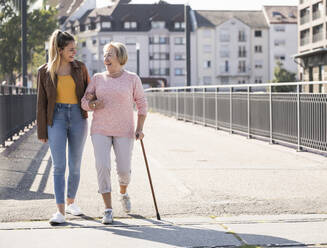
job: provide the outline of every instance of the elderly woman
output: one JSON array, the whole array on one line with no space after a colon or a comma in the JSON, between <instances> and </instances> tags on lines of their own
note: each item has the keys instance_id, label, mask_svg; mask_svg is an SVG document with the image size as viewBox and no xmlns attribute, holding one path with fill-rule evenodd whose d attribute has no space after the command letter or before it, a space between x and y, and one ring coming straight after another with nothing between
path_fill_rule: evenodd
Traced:
<instances>
[{"instance_id":1,"label":"elderly woman","mask_svg":"<svg viewBox=\"0 0 327 248\"><path fill-rule=\"evenodd\" d=\"M82 100L82 109L89 111L94 111L91 129L91 135L94 151L98 182L99 190L104 200L105 210L102 222L104 224L111 224L113 220L113 215L111 197L111 183L110 176L111 166L110 151L113 146L116 158L116 164L120 187L120 200L125 211L130 213L131 207L130 198L127 193L127 187L130 182L131 176L131 159L134 139L144 139L143 127L147 111L147 105L141 81L139 77L134 73L124 70L123 67L126 63L128 58L126 48L122 43L116 42L111 42L104 47L104 61L107 71L98 73L93 76ZM135 102L138 112L137 125L136 130L134 127L133 108Z\"/></svg>"}]
</instances>

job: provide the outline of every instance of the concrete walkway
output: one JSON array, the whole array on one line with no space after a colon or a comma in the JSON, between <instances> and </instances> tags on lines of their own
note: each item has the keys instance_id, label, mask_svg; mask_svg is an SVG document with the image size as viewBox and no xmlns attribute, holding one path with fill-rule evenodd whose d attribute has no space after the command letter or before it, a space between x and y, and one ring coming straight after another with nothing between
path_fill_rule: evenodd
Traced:
<instances>
[{"instance_id":1,"label":"concrete walkway","mask_svg":"<svg viewBox=\"0 0 327 248\"><path fill-rule=\"evenodd\" d=\"M48 146L37 142L35 128L28 131L8 148L0 150L0 247L56 247L64 245L68 247L210 247L252 245L273 246L327 246L327 166L326 157L304 152L299 153L292 149L256 140L250 140L240 136L180 121L150 112L146 123L144 144L146 149L162 222L155 220L155 213L141 149L139 142L135 142L133 154L133 176L129 191L132 198L133 209L130 215L124 214L117 199L117 179L114 168L112 171L113 191L114 225L104 226L99 222L103 211L103 204L101 198L97 193L97 186L92 145L89 137L86 143L77 202L86 215L80 217L67 216L68 221L66 225L55 227L50 226L47 221L55 209L51 171L51 161Z\"/></svg>"}]
</instances>

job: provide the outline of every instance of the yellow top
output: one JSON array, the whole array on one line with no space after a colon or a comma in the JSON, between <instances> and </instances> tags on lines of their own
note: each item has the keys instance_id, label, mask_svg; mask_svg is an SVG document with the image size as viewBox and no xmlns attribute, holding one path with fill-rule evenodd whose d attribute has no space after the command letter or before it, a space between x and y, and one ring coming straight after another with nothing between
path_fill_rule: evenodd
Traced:
<instances>
[{"instance_id":1,"label":"yellow top","mask_svg":"<svg viewBox=\"0 0 327 248\"><path fill-rule=\"evenodd\" d=\"M56 102L58 103L69 104L76 104L79 102L78 101L75 90L76 90L76 86L74 81L71 75L62 75L64 76L58 75L57 94Z\"/></svg>"}]
</instances>

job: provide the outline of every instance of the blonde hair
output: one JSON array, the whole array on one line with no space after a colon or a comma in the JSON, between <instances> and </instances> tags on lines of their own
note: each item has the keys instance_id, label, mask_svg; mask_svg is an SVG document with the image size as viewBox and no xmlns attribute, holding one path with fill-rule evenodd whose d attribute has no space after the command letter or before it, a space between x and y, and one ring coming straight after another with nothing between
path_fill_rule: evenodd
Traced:
<instances>
[{"instance_id":1,"label":"blonde hair","mask_svg":"<svg viewBox=\"0 0 327 248\"><path fill-rule=\"evenodd\" d=\"M61 32L63 31L56 29L52 34L50 38L50 41L48 55L49 60L48 63L48 67L47 71L50 72L50 75L53 82L54 82L55 75L57 72L59 68L61 59L60 53L60 49L64 49L70 42L75 41L74 37L69 33L67 32Z\"/></svg>"},{"instance_id":2,"label":"blonde hair","mask_svg":"<svg viewBox=\"0 0 327 248\"><path fill-rule=\"evenodd\" d=\"M111 42L107 44L106 44L103 49L104 53L108 51L111 47L115 50L117 58L120 64L121 65L125 65L127 63L128 57L126 46L122 43L118 42Z\"/></svg>"}]
</instances>

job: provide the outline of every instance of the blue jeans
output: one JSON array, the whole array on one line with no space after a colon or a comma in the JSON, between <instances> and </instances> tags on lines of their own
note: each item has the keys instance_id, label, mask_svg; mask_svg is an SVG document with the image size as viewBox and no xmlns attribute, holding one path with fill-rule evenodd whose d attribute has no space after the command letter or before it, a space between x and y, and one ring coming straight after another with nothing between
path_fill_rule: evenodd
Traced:
<instances>
[{"instance_id":1,"label":"blue jeans","mask_svg":"<svg viewBox=\"0 0 327 248\"><path fill-rule=\"evenodd\" d=\"M88 127L87 120L83 118L78 104L66 104L56 103L53 118L53 125L48 127L48 141L50 149L53 166L54 185L54 189L56 201L57 204L65 204L65 181L66 159L66 144L68 140L68 163L69 169L67 193L67 198L75 198L80 179L80 170L83 150L87 135L87 129Z\"/></svg>"}]
</instances>

